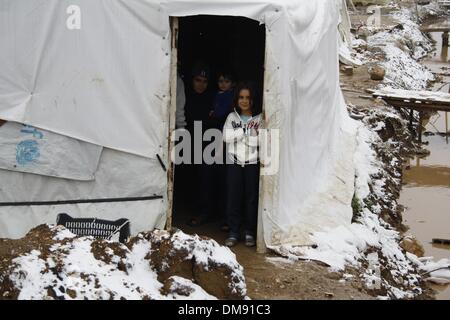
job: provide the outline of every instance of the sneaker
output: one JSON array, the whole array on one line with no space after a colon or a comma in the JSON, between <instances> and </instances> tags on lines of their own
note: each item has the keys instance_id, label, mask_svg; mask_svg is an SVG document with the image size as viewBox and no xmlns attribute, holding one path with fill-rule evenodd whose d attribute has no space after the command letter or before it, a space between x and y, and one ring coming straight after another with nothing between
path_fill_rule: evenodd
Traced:
<instances>
[{"instance_id":1,"label":"sneaker","mask_svg":"<svg viewBox=\"0 0 450 320\"><path fill-rule=\"evenodd\" d=\"M254 247L256 244L255 238L251 235L247 235L249 234L245 235L245 246L250 247Z\"/></svg>"},{"instance_id":2,"label":"sneaker","mask_svg":"<svg viewBox=\"0 0 450 320\"><path fill-rule=\"evenodd\" d=\"M236 245L238 241L239 240L235 237L232 236L228 237L225 241L225 245L228 247L232 247Z\"/></svg>"}]
</instances>

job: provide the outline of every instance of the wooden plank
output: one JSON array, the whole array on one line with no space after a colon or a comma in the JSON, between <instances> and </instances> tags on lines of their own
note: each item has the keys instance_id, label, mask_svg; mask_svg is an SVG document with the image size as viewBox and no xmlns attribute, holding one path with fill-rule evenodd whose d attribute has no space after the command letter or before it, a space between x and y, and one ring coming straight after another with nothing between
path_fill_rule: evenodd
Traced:
<instances>
[{"instance_id":1,"label":"wooden plank","mask_svg":"<svg viewBox=\"0 0 450 320\"><path fill-rule=\"evenodd\" d=\"M374 97L383 99L389 104L397 108L406 108L419 111L450 111L450 102L447 95L429 96L419 96L424 93L416 91L396 90L392 90L392 92L375 91L371 93Z\"/></svg>"},{"instance_id":2,"label":"wooden plank","mask_svg":"<svg viewBox=\"0 0 450 320\"><path fill-rule=\"evenodd\" d=\"M450 108L444 109L440 107L428 106L411 106L411 105L406 103L404 104L389 103L388 101L386 102L396 108L405 108L417 111L429 111L427 112L434 111L446 111L446 112L450 111Z\"/></svg>"},{"instance_id":3,"label":"wooden plank","mask_svg":"<svg viewBox=\"0 0 450 320\"><path fill-rule=\"evenodd\" d=\"M450 25L449 27L445 26L446 27L440 26L434 27L430 26L432 27L424 27L419 29L423 32L450 32Z\"/></svg>"},{"instance_id":4,"label":"wooden plank","mask_svg":"<svg viewBox=\"0 0 450 320\"><path fill-rule=\"evenodd\" d=\"M420 111L450 111L450 106L431 105L429 104L414 104L410 102L407 102L399 100L383 99L384 100L389 104L397 108L406 108L415 110Z\"/></svg>"},{"instance_id":5,"label":"wooden plank","mask_svg":"<svg viewBox=\"0 0 450 320\"><path fill-rule=\"evenodd\" d=\"M438 91L416 90L410 90L398 89L386 88L384 89L371 91L371 93L376 95L389 97L406 99L410 100L411 99L433 101L450 103L450 94Z\"/></svg>"},{"instance_id":6,"label":"wooden plank","mask_svg":"<svg viewBox=\"0 0 450 320\"><path fill-rule=\"evenodd\" d=\"M392 101L394 103L402 104L407 105L411 105L411 107L426 108L439 108L446 109L450 108L450 105L446 104L441 104L433 102L417 101L412 101L397 99L385 98L384 100L388 101Z\"/></svg>"},{"instance_id":7,"label":"wooden plank","mask_svg":"<svg viewBox=\"0 0 450 320\"><path fill-rule=\"evenodd\" d=\"M171 157L172 150L174 147L174 142L172 139L172 135L175 129L176 117L176 106L177 84L177 52L178 24L178 17L170 17L171 31L171 59L170 82L170 98L168 102L168 145L168 154L167 158L168 162L167 179L168 179L167 188L167 207L166 230L172 230L173 210L174 177L174 164Z\"/></svg>"},{"instance_id":8,"label":"wooden plank","mask_svg":"<svg viewBox=\"0 0 450 320\"><path fill-rule=\"evenodd\" d=\"M450 1L448 0L439 0L438 3L439 6L446 7L450 7Z\"/></svg>"},{"instance_id":9,"label":"wooden plank","mask_svg":"<svg viewBox=\"0 0 450 320\"><path fill-rule=\"evenodd\" d=\"M450 239L443 239L433 238L432 241L432 243L437 244L443 244L450 245Z\"/></svg>"},{"instance_id":10,"label":"wooden plank","mask_svg":"<svg viewBox=\"0 0 450 320\"><path fill-rule=\"evenodd\" d=\"M450 106L450 101L443 101L434 99L424 98L422 99L414 97L405 97L389 96L391 95L373 93L372 95L375 97L379 97L384 99L385 100L401 101L409 103L424 104L432 104L438 106Z\"/></svg>"}]
</instances>

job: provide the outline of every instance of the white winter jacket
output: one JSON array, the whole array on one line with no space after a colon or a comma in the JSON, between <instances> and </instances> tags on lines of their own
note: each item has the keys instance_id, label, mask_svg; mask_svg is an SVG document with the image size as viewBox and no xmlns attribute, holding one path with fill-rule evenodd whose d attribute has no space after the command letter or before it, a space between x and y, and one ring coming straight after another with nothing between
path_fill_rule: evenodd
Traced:
<instances>
[{"instance_id":1,"label":"white winter jacket","mask_svg":"<svg viewBox=\"0 0 450 320\"><path fill-rule=\"evenodd\" d=\"M225 123L223 131L223 139L227 146L227 156L235 163L240 165L253 164L258 162L258 158L259 130L263 128L261 114L253 117L244 125L244 122L238 112L236 110L229 114Z\"/></svg>"}]
</instances>

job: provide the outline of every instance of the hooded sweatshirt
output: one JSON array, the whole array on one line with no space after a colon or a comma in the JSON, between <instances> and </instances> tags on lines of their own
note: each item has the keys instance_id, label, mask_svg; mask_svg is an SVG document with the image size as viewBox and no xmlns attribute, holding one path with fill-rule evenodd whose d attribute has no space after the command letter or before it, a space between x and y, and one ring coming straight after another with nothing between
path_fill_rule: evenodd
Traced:
<instances>
[{"instance_id":1,"label":"hooded sweatshirt","mask_svg":"<svg viewBox=\"0 0 450 320\"><path fill-rule=\"evenodd\" d=\"M235 163L240 165L253 164L258 163L258 158L259 130L263 128L262 123L262 118L261 114L252 117L246 121L243 118L235 109L234 112L229 114L225 123L223 133L223 139L226 144L227 142L227 156Z\"/></svg>"}]
</instances>

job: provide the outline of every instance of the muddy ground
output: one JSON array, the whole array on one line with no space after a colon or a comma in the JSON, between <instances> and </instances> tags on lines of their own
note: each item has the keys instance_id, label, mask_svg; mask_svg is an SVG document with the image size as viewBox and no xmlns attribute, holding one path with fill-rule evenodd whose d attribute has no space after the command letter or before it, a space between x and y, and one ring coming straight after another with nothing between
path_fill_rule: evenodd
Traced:
<instances>
[{"instance_id":1,"label":"muddy ground","mask_svg":"<svg viewBox=\"0 0 450 320\"><path fill-rule=\"evenodd\" d=\"M313 300L320 300L324 299L337 300L343 300L354 299L365 300L374 299L376 298L365 292L363 284L354 278L347 280L343 280L342 273L332 273L328 271L328 267L319 263L302 261L294 262L290 262L274 254L262 254L256 253L256 249L246 247L241 243L231 249L236 255L238 261L244 268L244 273L246 280L248 292L248 296L252 299L267 299L300 300L304 299ZM187 226L182 227L184 232L189 233L200 233L210 237L223 244L227 234L219 230L221 224L213 222L200 227L195 228Z\"/></svg>"}]
</instances>

